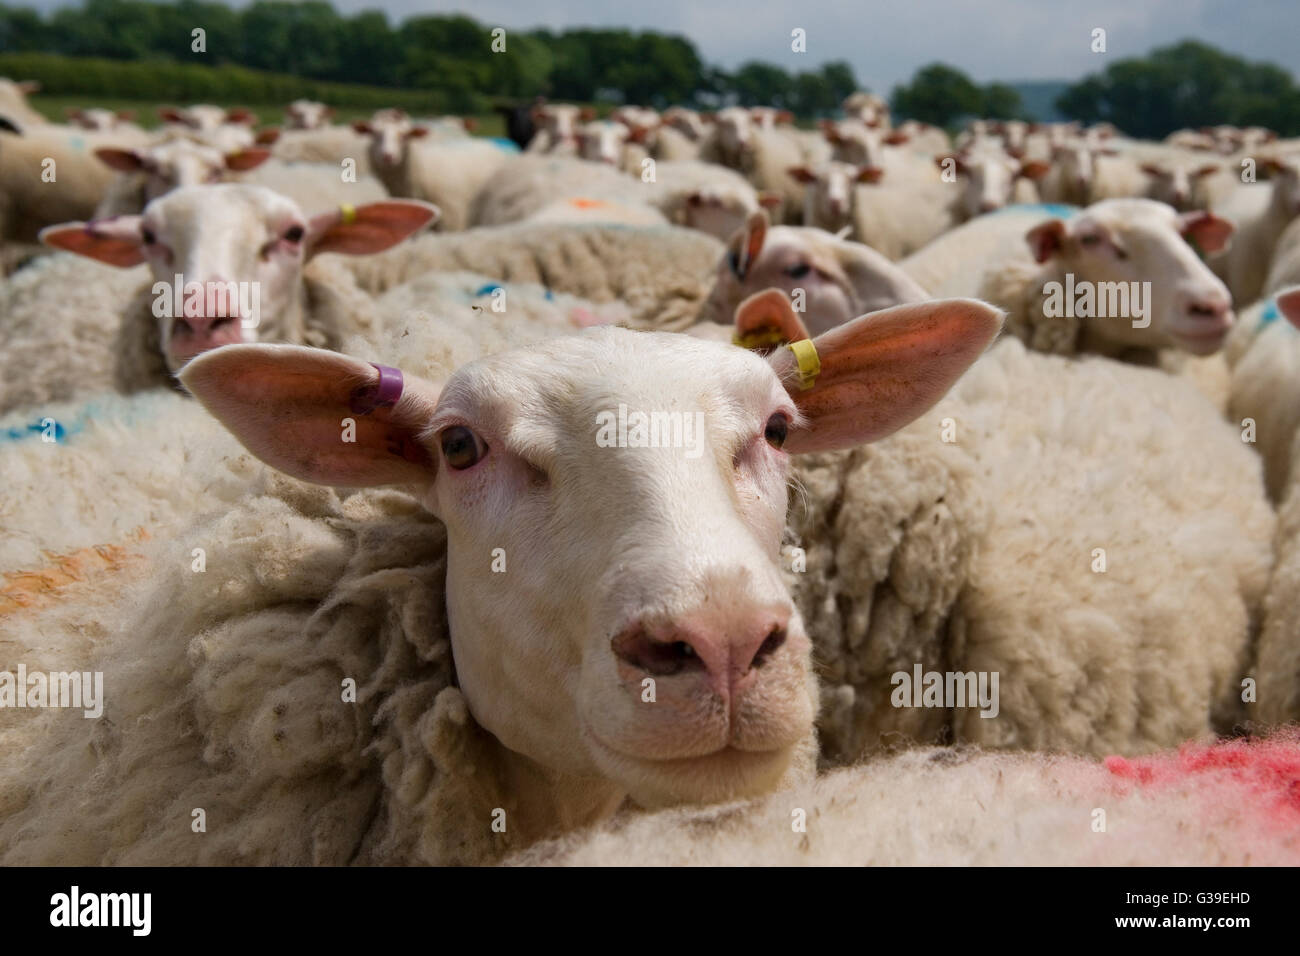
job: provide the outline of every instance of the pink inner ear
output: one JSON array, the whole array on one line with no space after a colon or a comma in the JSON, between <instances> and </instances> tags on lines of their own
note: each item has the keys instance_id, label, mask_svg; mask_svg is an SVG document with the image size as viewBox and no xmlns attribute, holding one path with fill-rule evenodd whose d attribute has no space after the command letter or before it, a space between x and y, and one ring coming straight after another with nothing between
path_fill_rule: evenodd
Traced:
<instances>
[{"instance_id":1,"label":"pink inner ear","mask_svg":"<svg viewBox=\"0 0 1300 956\"><path fill-rule=\"evenodd\" d=\"M97 158L111 168L121 172L135 172L142 168L142 161L136 153L130 150L116 148L102 147L97 149L93 152Z\"/></svg>"},{"instance_id":2,"label":"pink inner ear","mask_svg":"<svg viewBox=\"0 0 1300 956\"><path fill-rule=\"evenodd\" d=\"M1180 218L1182 234L1193 240L1200 249L1207 253L1219 252L1226 247L1234 231L1233 223L1209 213L1200 211L1183 214Z\"/></svg>"},{"instance_id":3,"label":"pink inner ear","mask_svg":"<svg viewBox=\"0 0 1300 956\"><path fill-rule=\"evenodd\" d=\"M225 155L225 166L232 171L247 171L259 166L271 157L271 152L263 148L248 148Z\"/></svg>"},{"instance_id":4,"label":"pink inner ear","mask_svg":"<svg viewBox=\"0 0 1300 956\"><path fill-rule=\"evenodd\" d=\"M735 316L736 333L741 339L765 333L774 333L784 342L799 341L810 337L806 327L794 310L790 301L781 289L771 288L750 296L738 306ZM754 347L772 347L777 342L765 342Z\"/></svg>"},{"instance_id":5,"label":"pink inner ear","mask_svg":"<svg viewBox=\"0 0 1300 956\"><path fill-rule=\"evenodd\" d=\"M1062 242L1065 232L1065 224L1060 220L1052 219L1030 230L1026 237L1028 244L1036 262L1043 263L1061 250Z\"/></svg>"},{"instance_id":6,"label":"pink inner ear","mask_svg":"<svg viewBox=\"0 0 1300 956\"><path fill-rule=\"evenodd\" d=\"M393 200L368 204L357 208L352 222L346 224L340 211L326 213L313 217L311 225L311 255L327 252L356 255L362 255L382 251L389 248L436 219L438 212L437 208L423 202Z\"/></svg>"},{"instance_id":7,"label":"pink inner ear","mask_svg":"<svg viewBox=\"0 0 1300 956\"><path fill-rule=\"evenodd\" d=\"M51 226L41 232L39 237L41 242L53 248L61 249L117 267L131 267L144 262L144 256L140 237L130 237L131 223L117 223L114 230L122 235L112 235L97 231L93 224L75 223L61 226ZM133 222L138 223L138 217L125 217Z\"/></svg>"},{"instance_id":8,"label":"pink inner ear","mask_svg":"<svg viewBox=\"0 0 1300 956\"><path fill-rule=\"evenodd\" d=\"M1279 310L1296 328L1300 330L1300 285L1283 291L1277 294L1275 301Z\"/></svg>"}]
</instances>

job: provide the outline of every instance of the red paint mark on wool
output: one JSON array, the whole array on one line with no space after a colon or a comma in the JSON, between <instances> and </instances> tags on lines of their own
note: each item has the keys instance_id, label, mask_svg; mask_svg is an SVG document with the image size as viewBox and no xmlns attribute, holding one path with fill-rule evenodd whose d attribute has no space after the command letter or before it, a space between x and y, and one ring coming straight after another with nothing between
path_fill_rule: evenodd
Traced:
<instances>
[{"instance_id":1,"label":"red paint mark on wool","mask_svg":"<svg viewBox=\"0 0 1300 956\"><path fill-rule=\"evenodd\" d=\"M1138 758L1108 757L1103 764L1113 776L1146 787L1161 787L1194 781L1217 791L1228 790L1236 793L1217 792L1220 801L1232 796L1250 800L1250 805L1281 824L1294 826L1300 819L1300 737L1289 735L1254 741L1237 740L1209 745L1186 744L1176 752Z\"/></svg>"}]
</instances>

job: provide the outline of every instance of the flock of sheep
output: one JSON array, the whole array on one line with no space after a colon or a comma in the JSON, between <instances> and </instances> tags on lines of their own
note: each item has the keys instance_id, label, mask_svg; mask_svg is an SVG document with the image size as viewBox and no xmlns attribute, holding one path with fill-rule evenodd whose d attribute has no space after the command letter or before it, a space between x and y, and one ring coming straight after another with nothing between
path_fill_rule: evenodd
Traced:
<instances>
[{"instance_id":1,"label":"flock of sheep","mask_svg":"<svg viewBox=\"0 0 1300 956\"><path fill-rule=\"evenodd\" d=\"M342 126L321 103L292 103L282 129L256 130L251 113L208 106L164 110L156 133L95 108L53 125L26 105L24 84L0 80L0 573L0 863L13 864L902 862L1295 862L1300 856L1300 749L1291 730L1300 709L1300 143L1226 126L1139 142L1110 127L974 121L956 138L919 122L894 125L882 99L855 93L838 119L804 131L774 108L620 109L601 122L573 105L537 104L527 145L475 137L458 119L418 120L394 109ZM102 718L40 701L11 678L103 673Z\"/></svg>"}]
</instances>

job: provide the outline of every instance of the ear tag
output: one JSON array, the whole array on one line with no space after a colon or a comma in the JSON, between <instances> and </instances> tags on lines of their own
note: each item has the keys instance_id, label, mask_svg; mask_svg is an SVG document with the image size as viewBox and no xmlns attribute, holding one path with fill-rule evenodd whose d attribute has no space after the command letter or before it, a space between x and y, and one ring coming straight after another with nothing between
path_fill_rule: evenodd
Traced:
<instances>
[{"instance_id":1,"label":"ear tag","mask_svg":"<svg viewBox=\"0 0 1300 956\"><path fill-rule=\"evenodd\" d=\"M811 339L805 339L799 341L785 344L795 356L798 369L801 390L805 391L812 388L821 369L821 363L815 345Z\"/></svg>"},{"instance_id":2,"label":"ear tag","mask_svg":"<svg viewBox=\"0 0 1300 956\"><path fill-rule=\"evenodd\" d=\"M357 216L355 207L350 204L340 204L341 221L343 225L352 225L356 220Z\"/></svg>"},{"instance_id":3,"label":"ear tag","mask_svg":"<svg viewBox=\"0 0 1300 956\"><path fill-rule=\"evenodd\" d=\"M355 414L368 415L380 407L392 407L401 397L404 386L403 374L399 369L371 364L380 373L376 383L360 386L352 392L349 409Z\"/></svg>"}]
</instances>

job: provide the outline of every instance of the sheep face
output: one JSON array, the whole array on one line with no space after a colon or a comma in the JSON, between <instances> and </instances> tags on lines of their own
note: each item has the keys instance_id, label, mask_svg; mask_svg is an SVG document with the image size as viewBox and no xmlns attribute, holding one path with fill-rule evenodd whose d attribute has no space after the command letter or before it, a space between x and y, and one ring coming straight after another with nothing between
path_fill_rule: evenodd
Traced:
<instances>
[{"instance_id":1,"label":"sheep face","mask_svg":"<svg viewBox=\"0 0 1300 956\"><path fill-rule=\"evenodd\" d=\"M288 128L305 130L323 128L328 125L330 118L333 114L333 109L320 102L299 99L293 102L286 108L286 124Z\"/></svg>"},{"instance_id":2,"label":"sheep face","mask_svg":"<svg viewBox=\"0 0 1300 956\"><path fill-rule=\"evenodd\" d=\"M408 116L402 110L379 110L369 121L358 121L353 123L354 132L371 137L368 152L369 160L376 169L393 169L401 165L406 159L410 141L426 137L430 131L426 128L414 125Z\"/></svg>"},{"instance_id":3,"label":"sheep face","mask_svg":"<svg viewBox=\"0 0 1300 956\"><path fill-rule=\"evenodd\" d=\"M593 110L566 104L545 104L533 108L532 118L539 135L545 134L544 141L552 149L563 144L574 142L579 124L595 119L595 114Z\"/></svg>"},{"instance_id":4,"label":"sheep face","mask_svg":"<svg viewBox=\"0 0 1300 956\"><path fill-rule=\"evenodd\" d=\"M577 131L578 155L585 160L617 165L621 162L624 146L629 138L629 128L621 123L607 122L593 122L582 125Z\"/></svg>"},{"instance_id":5,"label":"sheep face","mask_svg":"<svg viewBox=\"0 0 1300 956\"><path fill-rule=\"evenodd\" d=\"M1272 203L1287 218L1293 218L1300 215L1300 156L1292 154L1265 158L1261 164L1272 183L1273 194Z\"/></svg>"},{"instance_id":6,"label":"sheep face","mask_svg":"<svg viewBox=\"0 0 1300 956\"><path fill-rule=\"evenodd\" d=\"M100 148L95 151L97 157L112 168L127 173L143 173L146 203L176 188L226 181L232 174L254 169L271 157L269 150L258 148L242 149L224 154L214 146L186 137L180 137L138 149Z\"/></svg>"},{"instance_id":7,"label":"sheep face","mask_svg":"<svg viewBox=\"0 0 1300 956\"><path fill-rule=\"evenodd\" d=\"M734 233L716 270L714 286L702 313L716 322L731 323L736 307L748 296L768 288L780 289L796 301L814 335L843 324L863 312L927 298L926 293L902 271L862 244L838 241L822 229L794 227L768 227L764 213L753 213L744 228Z\"/></svg>"},{"instance_id":8,"label":"sheep face","mask_svg":"<svg viewBox=\"0 0 1300 956\"><path fill-rule=\"evenodd\" d=\"M959 207L962 218L969 219L1006 207L1013 200L1016 182L1019 177L1039 179L1050 170L1045 163L1034 161L1022 161L1007 155L999 149L984 148L968 153L939 158L935 161L941 170L947 170L947 164L951 163L960 180L961 188Z\"/></svg>"},{"instance_id":9,"label":"sheep face","mask_svg":"<svg viewBox=\"0 0 1300 956\"><path fill-rule=\"evenodd\" d=\"M1084 320L1085 329L1100 342L1119 347L1159 348L1176 347L1201 356L1219 350L1234 320L1231 297L1224 283L1202 262L1192 244L1208 255L1224 248L1233 230L1232 224L1202 211L1179 214L1163 203L1142 199L1120 199L1098 202L1079 215L1066 221L1054 219L1032 229L1027 238L1037 262L1053 261L1054 273L1073 273L1075 286L1085 281L1100 289L1102 283L1126 283L1128 289L1142 290L1144 280L1150 285L1143 317L1131 305L1123 315L1095 316Z\"/></svg>"},{"instance_id":10,"label":"sheep face","mask_svg":"<svg viewBox=\"0 0 1300 956\"><path fill-rule=\"evenodd\" d=\"M836 231L850 224L854 205L854 190L858 184L879 182L883 171L877 166L860 166L831 160L814 170L806 166L792 167L786 171L794 178L805 185L806 221L829 231Z\"/></svg>"},{"instance_id":11,"label":"sheep face","mask_svg":"<svg viewBox=\"0 0 1300 956\"><path fill-rule=\"evenodd\" d=\"M374 203L346 212L338 210L307 218L293 201L263 187L235 184L179 188L148 204L143 214L49 227L40 234L46 244L121 267L147 263L155 277L153 311L159 322L159 338L168 367L174 371L198 353L224 345L258 340L300 340L302 267L306 257L325 251L359 254L382 251L428 223L438 214L435 206L408 200Z\"/></svg>"},{"instance_id":12,"label":"sheep face","mask_svg":"<svg viewBox=\"0 0 1300 956\"><path fill-rule=\"evenodd\" d=\"M181 373L184 384L257 455L301 479L346 485L411 484L448 529L447 605L458 681L475 718L510 751L565 777L606 783L646 806L731 799L770 789L809 753L817 698L809 640L777 566L791 453L846 447L887 434L932 405L985 347L1001 323L997 311L979 302L962 301L911 306L839 328L816 343L824 371L811 383L800 383L793 353L785 348L769 357L686 336L603 328L471 363L439 385L320 350L286 346L231 346L198 358ZM340 442L339 420L354 420L353 440Z\"/></svg>"},{"instance_id":13,"label":"sheep face","mask_svg":"<svg viewBox=\"0 0 1300 956\"><path fill-rule=\"evenodd\" d=\"M735 160L754 145L755 121L750 111L741 107L727 107L717 112L715 119L714 132L721 154L728 159Z\"/></svg>"},{"instance_id":14,"label":"sheep face","mask_svg":"<svg viewBox=\"0 0 1300 956\"><path fill-rule=\"evenodd\" d=\"M1193 166L1177 162L1149 162L1141 164L1141 170L1151 178L1147 191L1147 198L1165 203L1179 211L1186 211L1202 204L1197 201L1196 187L1201 179L1219 172L1222 167L1216 163L1206 163Z\"/></svg>"}]
</instances>

